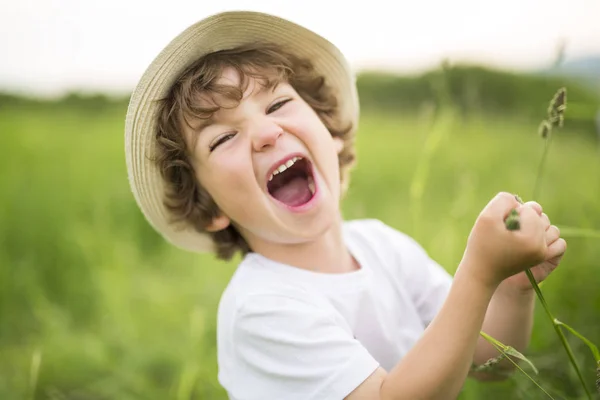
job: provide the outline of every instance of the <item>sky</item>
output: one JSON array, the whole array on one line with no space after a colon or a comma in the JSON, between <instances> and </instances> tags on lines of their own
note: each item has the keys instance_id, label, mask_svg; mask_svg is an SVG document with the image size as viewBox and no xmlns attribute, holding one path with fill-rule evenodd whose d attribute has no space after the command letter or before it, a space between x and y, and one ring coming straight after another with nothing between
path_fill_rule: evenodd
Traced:
<instances>
[{"instance_id":1,"label":"sky","mask_svg":"<svg viewBox=\"0 0 600 400\"><path fill-rule=\"evenodd\" d=\"M564 40L567 59L600 53L600 0L505 0L492 2L483 0L430 0L408 1L395 0L344 1L310 0L286 1L254 0L246 1L224 0L100 0L3 0L0 4L0 90L54 96L73 90L122 94L130 92L150 62L171 39L190 25L205 17L221 11L241 9L266 12L291 20L317 32L338 46L357 71L376 68L411 73L434 66L444 59L454 62L465 61L511 69L534 69L549 65L555 57L558 44Z\"/></svg>"}]
</instances>

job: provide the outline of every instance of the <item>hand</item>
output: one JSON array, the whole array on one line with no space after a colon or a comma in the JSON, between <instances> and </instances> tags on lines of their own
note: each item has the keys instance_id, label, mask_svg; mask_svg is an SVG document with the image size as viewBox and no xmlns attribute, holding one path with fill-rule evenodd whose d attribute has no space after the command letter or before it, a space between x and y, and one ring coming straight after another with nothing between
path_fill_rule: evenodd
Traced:
<instances>
[{"instance_id":1,"label":"hand","mask_svg":"<svg viewBox=\"0 0 600 400\"><path fill-rule=\"evenodd\" d=\"M543 262L548 254L548 247L546 243L546 231L544 221L531 203L521 205L512 194L502 192L493 198L480 213L469 236L461 267L468 269L471 274L484 285L488 287L495 287L507 278ZM507 229L504 221L513 208L517 210L520 220L520 229L512 231Z\"/></svg>"},{"instance_id":2,"label":"hand","mask_svg":"<svg viewBox=\"0 0 600 400\"><path fill-rule=\"evenodd\" d=\"M541 206L535 202L529 202L525 204L529 204L540 216L543 222L545 233L546 244L548 248L546 256L544 261L532 267L531 271L537 283L544 281L556 268L559 264L566 250L567 245L565 240L560 237L560 231L556 226L552 225L547 215L543 211ZM502 284L517 290L524 291L532 290L533 288L525 272L523 271L504 280Z\"/></svg>"}]
</instances>

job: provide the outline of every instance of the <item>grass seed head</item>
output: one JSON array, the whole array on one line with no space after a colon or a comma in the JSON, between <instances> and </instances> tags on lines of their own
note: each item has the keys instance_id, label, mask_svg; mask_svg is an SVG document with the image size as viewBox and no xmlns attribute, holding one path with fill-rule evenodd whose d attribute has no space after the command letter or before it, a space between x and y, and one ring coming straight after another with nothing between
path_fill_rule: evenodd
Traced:
<instances>
[{"instance_id":1,"label":"grass seed head","mask_svg":"<svg viewBox=\"0 0 600 400\"><path fill-rule=\"evenodd\" d=\"M564 112L566 109L566 88L563 87L558 90L550 102L549 106L547 110L548 117L548 121L552 127L559 126L557 127L562 127L564 123Z\"/></svg>"},{"instance_id":2,"label":"grass seed head","mask_svg":"<svg viewBox=\"0 0 600 400\"><path fill-rule=\"evenodd\" d=\"M495 366L499 364L505 357L505 353L504 355L503 353L498 356L487 360L485 363L478 366L472 366L471 370L474 372L489 372L493 370L494 370Z\"/></svg>"},{"instance_id":3,"label":"grass seed head","mask_svg":"<svg viewBox=\"0 0 600 400\"><path fill-rule=\"evenodd\" d=\"M518 212L514 208L504 222L508 230L519 230L520 228L520 221Z\"/></svg>"},{"instance_id":4,"label":"grass seed head","mask_svg":"<svg viewBox=\"0 0 600 400\"><path fill-rule=\"evenodd\" d=\"M539 135L544 139L548 137L551 131L551 127L550 122L549 124L547 120L543 120L540 124L538 131Z\"/></svg>"}]
</instances>

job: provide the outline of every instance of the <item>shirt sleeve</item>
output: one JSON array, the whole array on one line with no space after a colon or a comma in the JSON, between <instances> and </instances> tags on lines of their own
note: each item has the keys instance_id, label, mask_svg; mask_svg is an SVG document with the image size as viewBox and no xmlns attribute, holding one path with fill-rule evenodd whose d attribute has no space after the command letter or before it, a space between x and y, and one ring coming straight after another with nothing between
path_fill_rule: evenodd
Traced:
<instances>
[{"instance_id":1,"label":"shirt sleeve","mask_svg":"<svg viewBox=\"0 0 600 400\"><path fill-rule=\"evenodd\" d=\"M228 388L231 397L236 400L297 399L342 400L375 371L379 364L348 330L331 309L315 304L308 300L284 295L252 295L240 308L236 318L233 339L237 361L237 371L232 388Z\"/></svg>"},{"instance_id":2,"label":"shirt sleeve","mask_svg":"<svg viewBox=\"0 0 600 400\"><path fill-rule=\"evenodd\" d=\"M400 282L409 294L425 326L429 325L440 309L445 301L453 281L453 277L439 264L429 256L425 249L409 236L387 225L381 223L386 236L392 241L390 248L394 249L394 260L400 276Z\"/></svg>"}]
</instances>

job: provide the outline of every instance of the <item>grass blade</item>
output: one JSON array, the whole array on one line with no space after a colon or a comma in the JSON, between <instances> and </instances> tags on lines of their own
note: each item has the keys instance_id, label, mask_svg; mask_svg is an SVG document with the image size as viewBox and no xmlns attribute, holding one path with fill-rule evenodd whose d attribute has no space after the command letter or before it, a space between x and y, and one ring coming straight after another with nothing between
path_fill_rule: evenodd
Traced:
<instances>
[{"instance_id":1,"label":"grass blade","mask_svg":"<svg viewBox=\"0 0 600 400\"><path fill-rule=\"evenodd\" d=\"M525 371L511 358L509 353L504 349L510 347L504 345L495 339L488 335L483 332L480 332L484 338L489 339L490 343L500 352L521 372L532 382L544 393L551 399L555 400L550 394ZM533 365L530 361L529 364Z\"/></svg>"},{"instance_id":2,"label":"grass blade","mask_svg":"<svg viewBox=\"0 0 600 400\"><path fill-rule=\"evenodd\" d=\"M533 275L529 269L527 269L526 274L530 281L550 321L566 352L571 364L575 371L580 381L582 386L588 397L591 400L592 398L591 394L586 384L580 369L575 359L575 357L569 344L564 334L560 328L555 322L555 319L550 311L543 295Z\"/></svg>"},{"instance_id":3,"label":"grass blade","mask_svg":"<svg viewBox=\"0 0 600 400\"><path fill-rule=\"evenodd\" d=\"M540 373L535 366L528 358L518 351L512 347L505 345L489 335L483 332L479 332L481 336L497 348L502 349L502 354L509 355L522 360L529 364L532 369L536 375Z\"/></svg>"},{"instance_id":4,"label":"grass blade","mask_svg":"<svg viewBox=\"0 0 600 400\"><path fill-rule=\"evenodd\" d=\"M597 346L573 328L555 318L554 320L555 324L562 326L565 328L581 340L588 346L592 353L596 362L600 364L600 352Z\"/></svg>"},{"instance_id":5,"label":"grass blade","mask_svg":"<svg viewBox=\"0 0 600 400\"><path fill-rule=\"evenodd\" d=\"M509 346L505 351L506 353L507 354L522 360L528 363L536 375L540 373L539 372L532 362L521 353L512 347Z\"/></svg>"}]
</instances>

